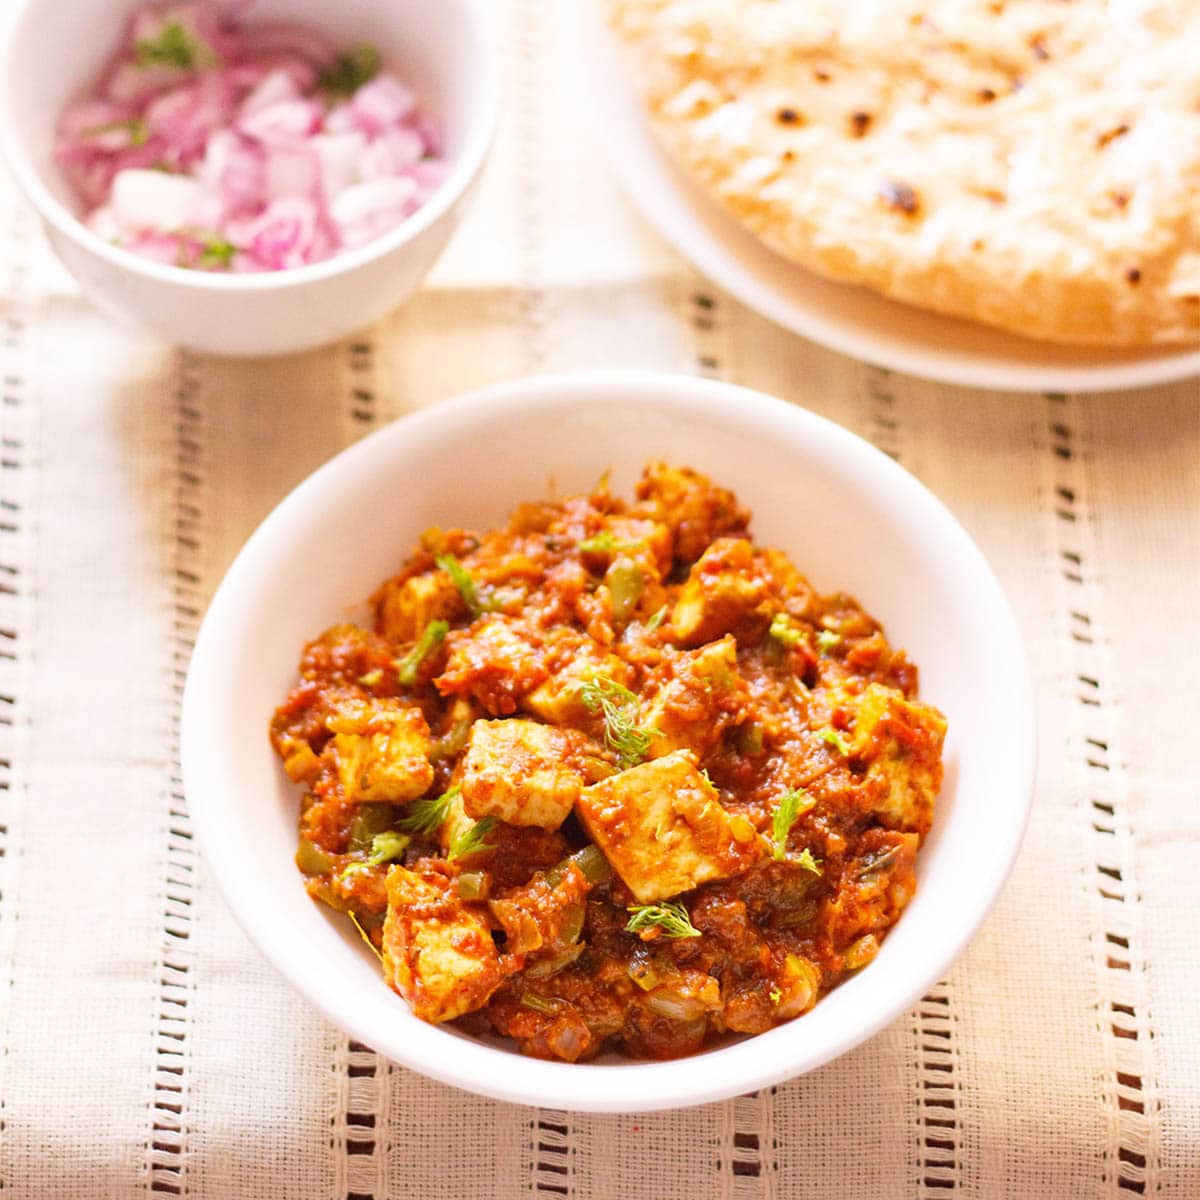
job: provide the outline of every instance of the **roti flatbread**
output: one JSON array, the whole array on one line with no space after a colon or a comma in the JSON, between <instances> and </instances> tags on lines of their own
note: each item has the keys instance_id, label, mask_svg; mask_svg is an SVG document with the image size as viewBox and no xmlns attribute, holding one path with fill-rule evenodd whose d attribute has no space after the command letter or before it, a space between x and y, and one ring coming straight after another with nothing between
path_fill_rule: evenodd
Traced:
<instances>
[{"instance_id":1,"label":"roti flatbread","mask_svg":"<svg viewBox=\"0 0 1200 1200\"><path fill-rule=\"evenodd\" d=\"M1102 345L1148 345L1200 340L1200 0L607 0L611 25L633 52L636 76L656 131L676 158L735 218L779 253L828 278L861 284L915 305L1052 341Z\"/></svg>"}]
</instances>

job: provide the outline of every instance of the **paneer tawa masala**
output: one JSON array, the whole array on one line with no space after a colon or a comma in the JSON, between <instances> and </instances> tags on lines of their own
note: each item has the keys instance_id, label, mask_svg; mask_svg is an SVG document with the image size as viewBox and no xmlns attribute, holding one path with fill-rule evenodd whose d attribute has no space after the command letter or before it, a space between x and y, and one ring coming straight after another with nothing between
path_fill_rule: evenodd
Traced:
<instances>
[{"instance_id":1,"label":"paneer tawa masala","mask_svg":"<svg viewBox=\"0 0 1200 1200\"><path fill-rule=\"evenodd\" d=\"M304 787L297 861L311 895L347 915L380 958L385 979L425 1021L505 1035L529 1055L576 1062L608 1049L659 1060L694 1052L722 1034L756 1034L804 1013L846 974L867 965L915 892L915 856L930 827L941 779L945 719L917 697L917 669L849 595L819 595L781 551L756 545L736 496L692 470L652 462L626 504L602 482L590 495L520 506L505 528L485 533L430 528L404 565L372 598L373 628L338 624L304 648L298 683L274 715L270 738L291 780Z\"/></svg>"}]
</instances>

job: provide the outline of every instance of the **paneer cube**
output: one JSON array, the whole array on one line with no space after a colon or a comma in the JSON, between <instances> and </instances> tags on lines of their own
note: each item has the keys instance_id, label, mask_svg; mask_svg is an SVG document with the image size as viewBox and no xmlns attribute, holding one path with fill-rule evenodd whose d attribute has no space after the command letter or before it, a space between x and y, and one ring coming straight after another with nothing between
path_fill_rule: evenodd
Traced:
<instances>
[{"instance_id":1,"label":"paneer cube","mask_svg":"<svg viewBox=\"0 0 1200 1200\"><path fill-rule=\"evenodd\" d=\"M739 506L733 493L715 485L705 476L689 468L674 468L660 461L647 466L636 490L641 501L640 510L666 524L673 534L675 556L686 562L694 562L714 538L744 530L749 522L749 511Z\"/></svg>"},{"instance_id":2,"label":"paneer cube","mask_svg":"<svg viewBox=\"0 0 1200 1200\"><path fill-rule=\"evenodd\" d=\"M417 640L432 619L452 620L466 610L454 582L442 570L432 570L408 578L402 581L391 580L384 584L374 597L377 626L380 633L393 642L405 643Z\"/></svg>"},{"instance_id":3,"label":"paneer cube","mask_svg":"<svg viewBox=\"0 0 1200 1200\"><path fill-rule=\"evenodd\" d=\"M696 645L716 639L729 632L744 618L758 607L767 595L768 588L757 563L751 543L744 539L721 538L711 544L693 566L672 611L671 628L675 640L684 645Z\"/></svg>"},{"instance_id":4,"label":"paneer cube","mask_svg":"<svg viewBox=\"0 0 1200 1200\"><path fill-rule=\"evenodd\" d=\"M441 695L469 695L476 699L485 710L494 715L507 715L515 711L519 700L539 686L547 677L541 640L536 631L510 618L500 615L493 615L482 619L469 629L452 634L446 643L450 648L444 672L434 682Z\"/></svg>"},{"instance_id":5,"label":"paneer cube","mask_svg":"<svg viewBox=\"0 0 1200 1200\"><path fill-rule=\"evenodd\" d=\"M478 720L473 724L464 763L462 794L466 814L478 820L491 815L511 825L557 829L571 812L584 780L567 762L573 751L572 732L514 717L506 720Z\"/></svg>"},{"instance_id":6,"label":"paneer cube","mask_svg":"<svg viewBox=\"0 0 1200 1200\"><path fill-rule=\"evenodd\" d=\"M669 660L669 677L642 707L639 724L644 729L656 731L647 750L648 757L657 758L681 749L691 749L701 757L718 742L745 698L745 685L737 669L737 649L733 636L727 636L697 650L681 654Z\"/></svg>"},{"instance_id":7,"label":"paneer cube","mask_svg":"<svg viewBox=\"0 0 1200 1200\"><path fill-rule=\"evenodd\" d=\"M433 1023L448 1021L485 1005L504 977L487 919L480 910L468 907L459 899L449 878L434 871L422 874L394 865L387 877L388 908L383 931L383 968L388 983L408 1001L417 1017Z\"/></svg>"},{"instance_id":8,"label":"paneer cube","mask_svg":"<svg viewBox=\"0 0 1200 1200\"><path fill-rule=\"evenodd\" d=\"M667 525L657 520L614 514L607 517L600 535L594 535L601 545L596 551L583 551L588 556L596 555L602 559L610 559L618 553L629 557L653 569L656 579L670 570L672 559L672 534Z\"/></svg>"},{"instance_id":9,"label":"paneer cube","mask_svg":"<svg viewBox=\"0 0 1200 1200\"><path fill-rule=\"evenodd\" d=\"M863 784L872 799L873 809L886 827L925 834L931 826L935 800L941 785L943 772L941 755L946 729L946 719L932 706L906 699L898 690L872 682L858 698L853 738L849 745L852 758L869 765Z\"/></svg>"},{"instance_id":10,"label":"paneer cube","mask_svg":"<svg viewBox=\"0 0 1200 1200\"><path fill-rule=\"evenodd\" d=\"M548 723L558 725L591 725L595 720L594 714L584 705L580 692L588 678L607 677L624 686L628 684L632 673L628 665L615 655L603 653L595 643L588 641L564 667L522 699L522 706Z\"/></svg>"},{"instance_id":11,"label":"paneer cube","mask_svg":"<svg viewBox=\"0 0 1200 1200\"><path fill-rule=\"evenodd\" d=\"M349 801L404 803L424 794L432 782L434 773L428 759L431 741L429 728L420 709L395 700L380 699L372 701L346 701L326 718L326 726L333 733L332 750L345 797Z\"/></svg>"},{"instance_id":12,"label":"paneer cube","mask_svg":"<svg viewBox=\"0 0 1200 1200\"><path fill-rule=\"evenodd\" d=\"M669 898L709 881L731 877L747 869L762 853L752 826L746 820L734 821L722 806L714 790L699 770L693 753L682 750L628 769L581 791L576 808L587 832L637 899L644 904Z\"/></svg>"}]
</instances>

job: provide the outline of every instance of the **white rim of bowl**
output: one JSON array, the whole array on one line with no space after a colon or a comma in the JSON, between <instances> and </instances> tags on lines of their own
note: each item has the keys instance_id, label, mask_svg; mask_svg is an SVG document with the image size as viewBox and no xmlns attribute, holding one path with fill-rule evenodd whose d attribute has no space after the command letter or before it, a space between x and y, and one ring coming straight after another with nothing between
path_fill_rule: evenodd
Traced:
<instances>
[{"instance_id":1,"label":"white rim of bowl","mask_svg":"<svg viewBox=\"0 0 1200 1200\"><path fill-rule=\"evenodd\" d=\"M359 477L366 462L391 459L395 446L411 438L442 438L476 416L521 406L544 415L564 405L601 399L607 391L627 400L632 390L669 410L723 414L735 406L740 422L776 435L782 421L803 430L805 441L849 459L858 483L869 492L902 490L918 515L976 580L1003 658L1011 666L1005 689L1013 700L1020 737L1005 756L1015 802L998 821L991 859L980 867L989 900L977 913L944 913L945 947L910 988L887 999L872 1019L801 1055L760 1055L732 1078L720 1070L720 1056L756 1057L745 1048L788 1029L792 1022L726 1047L660 1063L568 1064L543 1061L429 1028L429 1037L408 1041L365 1027L345 1011L338 982L300 949L283 944L273 931L270 890L263 885L262 903L238 902L234 917L265 958L335 1025L390 1059L438 1081L502 1101L580 1111L623 1112L694 1106L727 1098L808 1073L873 1037L914 1004L963 952L993 908L1016 860L1032 805L1036 752L1035 704L1028 661L1010 604L981 551L941 501L893 460L848 430L799 406L738 385L658 372L598 370L545 375L483 387L405 416L339 453L297 486L258 526L234 561L213 598L196 643L184 696L181 726L181 756L185 789L201 848L217 847L224 832L221 773L201 753L203 715L221 702L220 669L209 655L209 645L224 640L226 627L237 622L241 596L259 577L256 558L273 540L276 529L323 507L323 492ZM205 857L224 896L244 900L256 889L253 854L235 843Z\"/></svg>"},{"instance_id":2,"label":"white rim of bowl","mask_svg":"<svg viewBox=\"0 0 1200 1200\"><path fill-rule=\"evenodd\" d=\"M297 284L319 282L380 258L417 237L460 199L482 169L494 139L500 108L500 86L495 49L494 22L483 0L456 0L475 46L479 88L478 115L471 117L462 151L447 178L415 212L392 230L361 246L338 252L319 263L243 276L191 270L157 262L105 241L88 228L76 213L56 198L45 184L16 133L8 97L9 62L15 47L15 38L27 15L41 0L24 0L4 25L0 38L0 145L18 183L44 220L62 235L77 242L112 265L156 281L219 292L269 291Z\"/></svg>"}]
</instances>

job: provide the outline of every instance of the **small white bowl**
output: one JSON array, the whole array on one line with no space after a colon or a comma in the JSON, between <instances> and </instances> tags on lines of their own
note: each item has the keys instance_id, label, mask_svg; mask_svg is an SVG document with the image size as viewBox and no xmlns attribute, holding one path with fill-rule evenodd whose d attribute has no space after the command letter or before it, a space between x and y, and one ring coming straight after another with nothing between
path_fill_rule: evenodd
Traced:
<instances>
[{"instance_id":1,"label":"small white bowl","mask_svg":"<svg viewBox=\"0 0 1200 1200\"><path fill-rule=\"evenodd\" d=\"M569 1109L622 1112L696 1104L732 1096L811 1070L860 1043L903 1013L962 952L1000 892L1019 846L1030 803L1034 764L1034 706L1022 646L1005 598L983 557L944 506L893 461L844 429L795 406L741 388L682 376L600 372L547 377L492 387L405 417L334 458L286 498L245 545L212 602L197 643L184 700L182 746L186 790L203 849L234 912L268 959L334 1023L395 1061L448 1083L500 1099ZM853 593L921 667L921 695L942 708L949 720L945 782L931 835L918 858L919 892L873 962L792 1023L685 1059L658 1063L615 1059L576 1065L524 1059L507 1046L419 1022L381 979L377 964L344 920L307 897L294 865L299 799L267 744L268 717L294 680L301 646L325 627L354 616L377 584L395 570L426 526L494 527L520 501L587 490L611 467L614 490L627 496L644 463L657 456L707 472L752 508L758 541L783 548L819 590Z\"/></svg>"},{"instance_id":2,"label":"small white bowl","mask_svg":"<svg viewBox=\"0 0 1200 1200\"><path fill-rule=\"evenodd\" d=\"M43 220L51 246L88 295L106 309L146 325L170 341L205 352L234 356L282 354L324 344L382 317L415 290L456 228L495 132L499 93L494 42L486 0L306 0L300 7L286 0L256 0L247 20L293 19L308 23L342 47L369 42L415 91L443 130L451 170L445 183L409 220L375 241L304 268L245 276L190 271L146 260L95 235L80 221L76 202L53 160L56 121L69 101L89 87L115 47L135 0L23 0L7 28L0 57L0 135L14 175Z\"/></svg>"}]
</instances>

